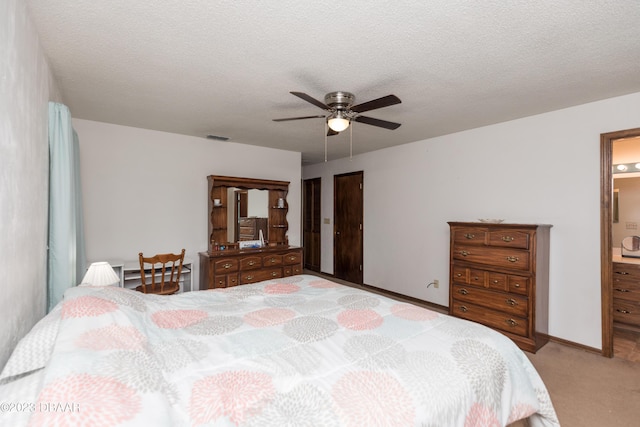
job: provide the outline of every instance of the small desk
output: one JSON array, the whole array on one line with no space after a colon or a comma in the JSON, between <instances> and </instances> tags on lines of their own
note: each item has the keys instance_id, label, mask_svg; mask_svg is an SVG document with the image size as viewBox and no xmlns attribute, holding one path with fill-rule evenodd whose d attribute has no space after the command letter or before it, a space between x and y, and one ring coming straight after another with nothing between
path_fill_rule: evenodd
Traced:
<instances>
[{"instance_id":1,"label":"small desk","mask_svg":"<svg viewBox=\"0 0 640 427\"><path fill-rule=\"evenodd\" d=\"M140 267L139 260L130 260L126 261L115 259L107 260L121 280L118 286L134 290L141 283L140 276ZM183 263L181 274L180 287L180 292L189 292L193 290L193 278L192 273L193 261L189 258L185 257Z\"/></svg>"}]
</instances>

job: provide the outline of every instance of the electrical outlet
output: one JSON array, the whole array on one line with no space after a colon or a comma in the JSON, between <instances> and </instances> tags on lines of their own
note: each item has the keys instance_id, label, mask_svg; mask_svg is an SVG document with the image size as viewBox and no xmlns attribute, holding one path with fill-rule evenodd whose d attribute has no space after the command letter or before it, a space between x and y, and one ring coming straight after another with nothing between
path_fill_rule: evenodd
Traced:
<instances>
[{"instance_id":1,"label":"electrical outlet","mask_svg":"<svg viewBox=\"0 0 640 427\"><path fill-rule=\"evenodd\" d=\"M434 288L439 288L439 281L438 279L434 279L433 284L434 284Z\"/></svg>"}]
</instances>

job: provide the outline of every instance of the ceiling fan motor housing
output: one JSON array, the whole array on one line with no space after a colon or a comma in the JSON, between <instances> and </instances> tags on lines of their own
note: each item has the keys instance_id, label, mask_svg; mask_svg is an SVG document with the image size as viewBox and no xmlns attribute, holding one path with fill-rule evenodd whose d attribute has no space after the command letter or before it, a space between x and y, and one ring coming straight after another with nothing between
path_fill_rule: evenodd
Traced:
<instances>
[{"instance_id":1,"label":"ceiling fan motor housing","mask_svg":"<svg viewBox=\"0 0 640 427\"><path fill-rule=\"evenodd\" d=\"M337 110L347 110L354 104L355 100L355 95L349 92L338 91L326 94L324 100L326 105Z\"/></svg>"}]
</instances>

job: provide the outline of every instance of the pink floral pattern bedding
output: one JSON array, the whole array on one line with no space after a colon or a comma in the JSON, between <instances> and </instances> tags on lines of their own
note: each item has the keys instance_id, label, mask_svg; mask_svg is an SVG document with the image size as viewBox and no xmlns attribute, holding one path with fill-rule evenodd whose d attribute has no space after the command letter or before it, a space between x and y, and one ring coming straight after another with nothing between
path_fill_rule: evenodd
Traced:
<instances>
[{"instance_id":1,"label":"pink floral pattern bedding","mask_svg":"<svg viewBox=\"0 0 640 427\"><path fill-rule=\"evenodd\" d=\"M79 287L68 290L61 305L59 329L51 357L44 371L44 385L38 397L38 403L68 403L67 410L33 412L30 425L145 426L205 425L210 426L502 426L526 417L532 426L559 426L556 415L543 382L525 355L506 337L482 326L312 276L297 276L220 290L185 293L167 297L143 294L114 287Z\"/></svg>"}]
</instances>

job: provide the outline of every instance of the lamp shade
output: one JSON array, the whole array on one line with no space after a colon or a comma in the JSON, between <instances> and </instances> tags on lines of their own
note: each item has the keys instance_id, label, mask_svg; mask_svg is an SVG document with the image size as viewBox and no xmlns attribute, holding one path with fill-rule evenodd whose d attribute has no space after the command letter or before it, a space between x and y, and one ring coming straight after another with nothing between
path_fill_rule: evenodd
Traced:
<instances>
[{"instance_id":1,"label":"lamp shade","mask_svg":"<svg viewBox=\"0 0 640 427\"><path fill-rule=\"evenodd\" d=\"M333 115L327 121L329 128L336 132L341 132L348 128L350 122L340 110Z\"/></svg>"},{"instance_id":2,"label":"lamp shade","mask_svg":"<svg viewBox=\"0 0 640 427\"><path fill-rule=\"evenodd\" d=\"M81 285L94 286L107 286L114 285L120 282L120 277L115 272L108 262L96 262L91 264L87 272L82 280Z\"/></svg>"}]
</instances>

